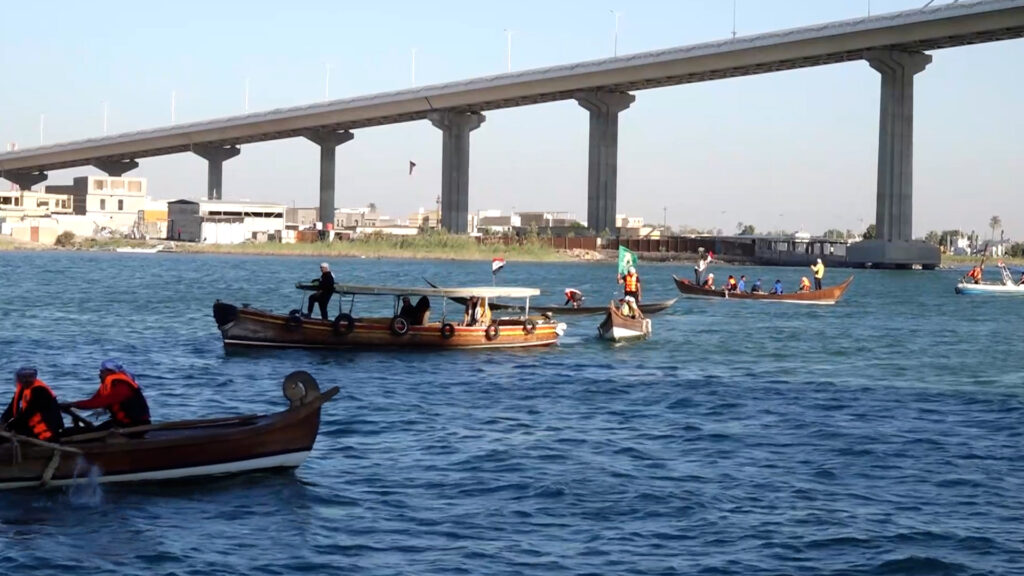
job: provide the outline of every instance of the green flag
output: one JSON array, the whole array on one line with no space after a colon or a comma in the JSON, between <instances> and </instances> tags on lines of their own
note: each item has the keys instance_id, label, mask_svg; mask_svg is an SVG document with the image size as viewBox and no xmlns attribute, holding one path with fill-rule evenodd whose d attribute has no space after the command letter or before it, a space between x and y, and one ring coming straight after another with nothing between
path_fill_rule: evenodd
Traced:
<instances>
[{"instance_id":1,"label":"green flag","mask_svg":"<svg viewBox=\"0 0 1024 576\"><path fill-rule=\"evenodd\" d=\"M635 267L638 261L638 260L634 252L620 245L619 247L618 262L618 274L625 275L630 267Z\"/></svg>"}]
</instances>

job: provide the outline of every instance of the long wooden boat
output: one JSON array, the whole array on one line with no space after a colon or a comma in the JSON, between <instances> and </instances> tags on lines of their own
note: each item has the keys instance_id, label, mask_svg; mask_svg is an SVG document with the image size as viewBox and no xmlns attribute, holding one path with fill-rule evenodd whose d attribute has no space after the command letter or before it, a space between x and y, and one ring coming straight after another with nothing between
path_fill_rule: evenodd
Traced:
<instances>
[{"instance_id":1,"label":"long wooden boat","mask_svg":"<svg viewBox=\"0 0 1024 576\"><path fill-rule=\"evenodd\" d=\"M642 317L635 318L622 314L617 304L613 301L606 309L606 315L598 328L598 333L601 338L616 342L650 338L652 331L651 319Z\"/></svg>"},{"instance_id":2,"label":"long wooden boat","mask_svg":"<svg viewBox=\"0 0 1024 576\"><path fill-rule=\"evenodd\" d=\"M351 304L348 312L341 312L331 321L303 317L297 309L284 314L216 301L213 310L225 347L290 347L336 349L355 348L422 348L445 349L533 347L553 345L564 332L566 325L544 316L531 316L526 313L520 316L492 317L490 321L469 323L460 309L449 317L445 301L451 297L468 298L475 295L485 308L490 297L527 298L539 294L539 290L530 288L486 287L434 289L343 285L337 284L338 299L359 296L385 296L394 298L394 314L390 316L358 317L353 315ZM399 309L402 296L419 297L436 297L441 303L440 320L410 319L401 315ZM309 289L311 285L299 284L300 289Z\"/></svg>"},{"instance_id":3,"label":"long wooden boat","mask_svg":"<svg viewBox=\"0 0 1024 576\"><path fill-rule=\"evenodd\" d=\"M539 306L531 304L530 310L539 313L548 313L564 315L595 315L607 312L607 306L581 306L576 308L566 305L543 305ZM678 298L641 304L639 306L644 315L649 315L664 311L673 306ZM522 310L521 304L510 303L490 302L490 307L494 310ZM466 298L450 298L458 304L466 305ZM424 279L432 288L441 288L437 285Z\"/></svg>"},{"instance_id":4,"label":"long wooden boat","mask_svg":"<svg viewBox=\"0 0 1024 576\"><path fill-rule=\"evenodd\" d=\"M266 415L254 414L211 419L160 423L121 430L117 429L93 432L82 426L80 417L76 417L76 427L66 430L59 443L45 442L0 431L0 489L59 486L93 482L106 483L152 481L237 473L272 468L297 468L308 457L318 433L321 406L339 392L336 386L322 393L316 380L306 372L298 371L285 377L283 389L290 406L281 412Z\"/></svg>"},{"instance_id":5,"label":"long wooden boat","mask_svg":"<svg viewBox=\"0 0 1024 576\"><path fill-rule=\"evenodd\" d=\"M719 289L710 289L698 286L689 280L679 278L672 275L678 290L686 296L709 298L720 298L742 300L773 301L812 304L835 304L842 296L854 279L852 275L840 284L826 287L816 291L802 292L795 292L779 294L736 292L729 292Z\"/></svg>"}]
</instances>

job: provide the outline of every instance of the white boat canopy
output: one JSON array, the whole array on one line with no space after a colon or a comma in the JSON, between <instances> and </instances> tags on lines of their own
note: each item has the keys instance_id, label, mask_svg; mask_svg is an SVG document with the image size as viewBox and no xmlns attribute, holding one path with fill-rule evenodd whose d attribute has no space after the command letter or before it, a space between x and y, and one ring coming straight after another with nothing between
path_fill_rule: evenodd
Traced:
<instances>
[{"instance_id":1,"label":"white boat canopy","mask_svg":"<svg viewBox=\"0 0 1024 576\"><path fill-rule=\"evenodd\" d=\"M474 296L482 298L527 298L539 295L541 290L535 288L513 287L495 287L491 286L435 288L425 287L396 287L353 285L340 284L335 284L335 289L338 293L350 295L411 296L430 296L442 298L466 298ZM318 290L318 285L313 283L298 283L295 287L304 290Z\"/></svg>"}]
</instances>

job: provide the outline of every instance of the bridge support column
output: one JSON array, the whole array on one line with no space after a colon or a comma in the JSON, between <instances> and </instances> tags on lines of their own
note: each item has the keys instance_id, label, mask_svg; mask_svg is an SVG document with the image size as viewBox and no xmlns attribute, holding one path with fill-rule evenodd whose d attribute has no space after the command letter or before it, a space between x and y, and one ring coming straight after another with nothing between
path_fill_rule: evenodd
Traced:
<instances>
[{"instance_id":1,"label":"bridge support column","mask_svg":"<svg viewBox=\"0 0 1024 576\"><path fill-rule=\"evenodd\" d=\"M327 229L326 223L334 223L335 202L336 152L337 146L352 140L355 136L349 131L336 132L332 130L314 130L303 134L306 138L320 147L320 163L319 218L323 230Z\"/></svg>"},{"instance_id":2,"label":"bridge support column","mask_svg":"<svg viewBox=\"0 0 1024 576\"><path fill-rule=\"evenodd\" d=\"M617 236L618 227L616 222L618 119L619 113L627 109L635 100L635 96L629 93L601 91L578 92L574 97L578 103L590 113L589 159L588 180L588 209L587 223L590 230L599 234L606 230Z\"/></svg>"},{"instance_id":3,"label":"bridge support column","mask_svg":"<svg viewBox=\"0 0 1024 576\"><path fill-rule=\"evenodd\" d=\"M17 185L19 189L24 191L32 189L31 187L47 180L48 176L45 172L13 171L4 171L0 176Z\"/></svg>"},{"instance_id":4,"label":"bridge support column","mask_svg":"<svg viewBox=\"0 0 1024 576\"><path fill-rule=\"evenodd\" d=\"M478 128L485 120L485 115L478 113L468 113L449 111L436 111L428 113L428 118L434 126L441 130L443 135L442 157L441 226L451 234L466 234L468 227L469 166L470 150L470 132Z\"/></svg>"},{"instance_id":5,"label":"bridge support column","mask_svg":"<svg viewBox=\"0 0 1024 576\"><path fill-rule=\"evenodd\" d=\"M112 177L121 177L126 173L139 167L138 161L129 159L127 160L98 160L93 162L92 165L103 172Z\"/></svg>"},{"instance_id":6,"label":"bridge support column","mask_svg":"<svg viewBox=\"0 0 1024 576\"><path fill-rule=\"evenodd\" d=\"M932 61L932 57L926 53L889 50L873 50L865 53L865 59L881 76L881 89L876 209L876 238L860 242L849 247L847 258L851 264L881 268L908 268L916 266L932 269L940 264L939 248L921 241L914 241L912 234L912 201L914 76L924 70Z\"/></svg>"},{"instance_id":7,"label":"bridge support column","mask_svg":"<svg viewBox=\"0 0 1024 576\"><path fill-rule=\"evenodd\" d=\"M241 150L236 146L223 146L193 145L192 151L208 161L208 200L222 200L223 162L239 155Z\"/></svg>"}]
</instances>

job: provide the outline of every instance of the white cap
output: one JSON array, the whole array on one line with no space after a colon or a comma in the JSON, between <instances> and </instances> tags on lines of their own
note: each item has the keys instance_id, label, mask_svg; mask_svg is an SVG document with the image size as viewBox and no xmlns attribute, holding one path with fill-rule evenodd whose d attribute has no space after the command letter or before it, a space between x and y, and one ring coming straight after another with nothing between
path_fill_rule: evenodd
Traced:
<instances>
[{"instance_id":1,"label":"white cap","mask_svg":"<svg viewBox=\"0 0 1024 576\"><path fill-rule=\"evenodd\" d=\"M630 266L628 269L628 273L634 274L636 271L635 267Z\"/></svg>"},{"instance_id":2,"label":"white cap","mask_svg":"<svg viewBox=\"0 0 1024 576\"><path fill-rule=\"evenodd\" d=\"M320 267L327 270L330 270L330 267L328 263L326 262L324 262L320 264Z\"/></svg>"}]
</instances>

